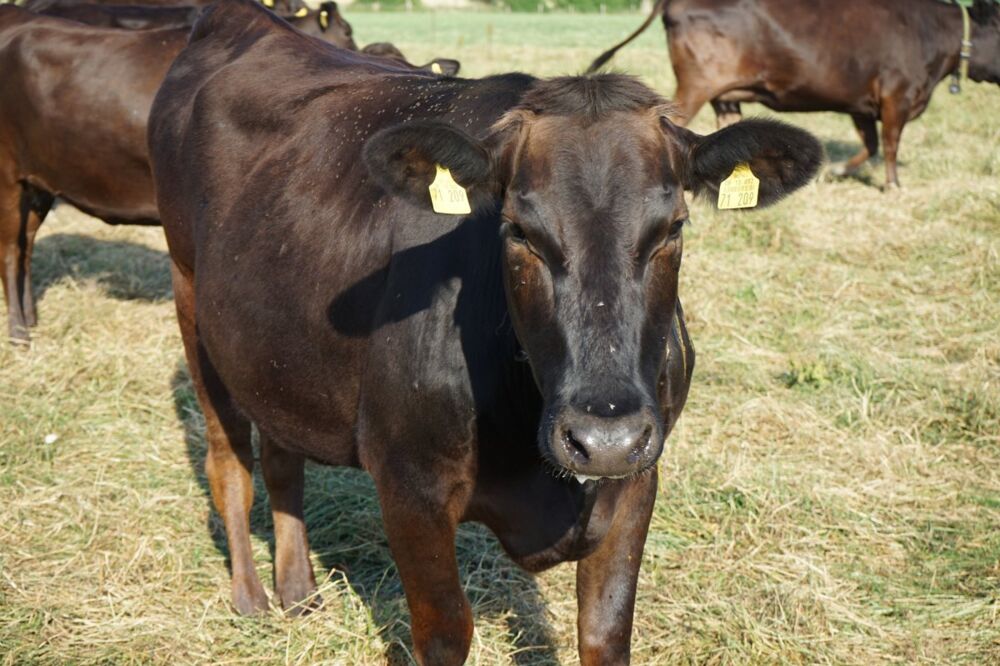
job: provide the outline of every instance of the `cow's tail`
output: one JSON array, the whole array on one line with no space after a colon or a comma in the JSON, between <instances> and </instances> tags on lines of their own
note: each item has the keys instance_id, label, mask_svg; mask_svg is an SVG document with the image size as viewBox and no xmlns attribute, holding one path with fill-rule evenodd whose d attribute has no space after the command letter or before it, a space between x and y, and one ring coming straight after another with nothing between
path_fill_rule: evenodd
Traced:
<instances>
[{"instance_id":1,"label":"cow's tail","mask_svg":"<svg viewBox=\"0 0 1000 666\"><path fill-rule=\"evenodd\" d=\"M657 15L661 14L668 0L656 0L656 1L649 15L639 28L621 42L603 53L591 63L586 73L592 73L604 66L616 53L620 49L625 46L639 36L653 21Z\"/></svg>"}]
</instances>

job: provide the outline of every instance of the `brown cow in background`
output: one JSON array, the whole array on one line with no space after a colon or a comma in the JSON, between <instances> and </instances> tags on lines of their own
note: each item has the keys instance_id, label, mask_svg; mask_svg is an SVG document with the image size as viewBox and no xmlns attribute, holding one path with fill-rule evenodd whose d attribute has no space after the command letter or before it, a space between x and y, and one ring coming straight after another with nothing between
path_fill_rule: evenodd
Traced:
<instances>
[{"instance_id":1,"label":"brown cow in background","mask_svg":"<svg viewBox=\"0 0 1000 666\"><path fill-rule=\"evenodd\" d=\"M596 59L589 70L594 71L608 61L616 51L640 34L661 13L677 85L675 100L682 114L691 119L706 101L712 102L720 127L741 119L740 102L758 102L778 111L834 111L850 114L864 148L838 169L842 173L853 171L878 152L877 120L882 122L887 185L898 186L897 153L903 126L925 111L936 84L958 68L963 30L962 13L958 6L937 0L760 0L658 0L649 18L632 35ZM1000 83L1000 7L991 0L975 0L970 9L972 49L967 73L972 80Z\"/></svg>"},{"instance_id":2,"label":"brown cow in background","mask_svg":"<svg viewBox=\"0 0 1000 666\"><path fill-rule=\"evenodd\" d=\"M40 12L51 6L56 5L68 6L73 4L82 5L95 4L109 6L132 6L136 5L158 7L194 6L203 7L210 4L215 0L27 0L21 6L32 11ZM262 4L282 17L294 15L304 8L308 9L307 5L301 0L262 0Z\"/></svg>"},{"instance_id":3,"label":"brown cow in background","mask_svg":"<svg viewBox=\"0 0 1000 666\"><path fill-rule=\"evenodd\" d=\"M187 41L188 29L136 31L95 27L36 14L9 4L0 6L0 230L0 267L8 313L9 335L14 342L27 342L36 316L29 275L34 237L57 196L107 223L158 224L159 216L155 203L146 142L146 123L153 98L172 61Z\"/></svg>"},{"instance_id":4,"label":"brown cow in background","mask_svg":"<svg viewBox=\"0 0 1000 666\"><path fill-rule=\"evenodd\" d=\"M37 13L69 19L90 25L131 29L147 29L191 27L201 8L211 3L204 0L129 0L125 3L114 0L28 0L23 7ZM323 2L315 9L309 8L299 0L268 1L267 6L298 30L339 47L357 51L357 46L352 36L353 28L342 16L336 3L329 0Z\"/></svg>"},{"instance_id":5,"label":"brown cow in background","mask_svg":"<svg viewBox=\"0 0 1000 666\"><path fill-rule=\"evenodd\" d=\"M174 7L158 6L83 4L76 2L68 3L53 3L40 10L31 10L39 14L71 20L89 25L137 30L172 28L182 28L191 26L202 8L194 6L180 6Z\"/></svg>"}]
</instances>

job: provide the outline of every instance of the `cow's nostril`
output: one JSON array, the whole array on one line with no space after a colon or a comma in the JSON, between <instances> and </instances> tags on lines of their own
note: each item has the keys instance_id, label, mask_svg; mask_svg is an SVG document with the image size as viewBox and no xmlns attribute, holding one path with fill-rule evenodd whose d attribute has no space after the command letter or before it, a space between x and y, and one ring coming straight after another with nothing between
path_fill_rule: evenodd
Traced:
<instances>
[{"instance_id":1,"label":"cow's nostril","mask_svg":"<svg viewBox=\"0 0 1000 666\"><path fill-rule=\"evenodd\" d=\"M647 426L640 436L636 439L635 444L628 456L628 462L631 464L635 464L643 457L650 443L652 435L652 426L647 425Z\"/></svg>"},{"instance_id":2,"label":"cow's nostril","mask_svg":"<svg viewBox=\"0 0 1000 666\"><path fill-rule=\"evenodd\" d=\"M588 461L590 457L584 445L575 437L570 429L563 430L563 443L566 450L571 456L580 458L584 462Z\"/></svg>"}]
</instances>

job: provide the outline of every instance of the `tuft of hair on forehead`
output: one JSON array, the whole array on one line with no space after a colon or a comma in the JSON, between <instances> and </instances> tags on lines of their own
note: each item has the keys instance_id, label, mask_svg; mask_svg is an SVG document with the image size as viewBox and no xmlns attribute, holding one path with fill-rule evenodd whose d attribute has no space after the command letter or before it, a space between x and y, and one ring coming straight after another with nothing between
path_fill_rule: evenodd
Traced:
<instances>
[{"instance_id":1,"label":"tuft of hair on forehead","mask_svg":"<svg viewBox=\"0 0 1000 666\"><path fill-rule=\"evenodd\" d=\"M598 120L614 112L626 111L663 110L663 115L670 115L671 105L660 95L633 76L617 73L599 73L587 75L559 77L536 81L521 98L516 110L528 111L537 115L580 116L592 121Z\"/></svg>"}]
</instances>

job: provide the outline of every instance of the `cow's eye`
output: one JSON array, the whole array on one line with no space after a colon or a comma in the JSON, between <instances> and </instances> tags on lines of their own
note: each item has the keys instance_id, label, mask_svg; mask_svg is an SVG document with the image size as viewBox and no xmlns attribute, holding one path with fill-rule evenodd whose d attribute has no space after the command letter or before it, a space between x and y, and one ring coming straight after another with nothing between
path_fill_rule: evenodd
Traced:
<instances>
[{"instance_id":1,"label":"cow's eye","mask_svg":"<svg viewBox=\"0 0 1000 666\"><path fill-rule=\"evenodd\" d=\"M671 240L676 239L680 235L683 228L687 221L686 217L685 219L681 219L674 222L670 225L668 233L668 238Z\"/></svg>"},{"instance_id":2,"label":"cow's eye","mask_svg":"<svg viewBox=\"0 0 1000 666\"><path fill-rule=\"evenodd\" d=\"M507 224L509 238L515 242L525 244L527 243L527 238L522 227L514 222L508 221Z\"/></svg>"}]
</instances>

